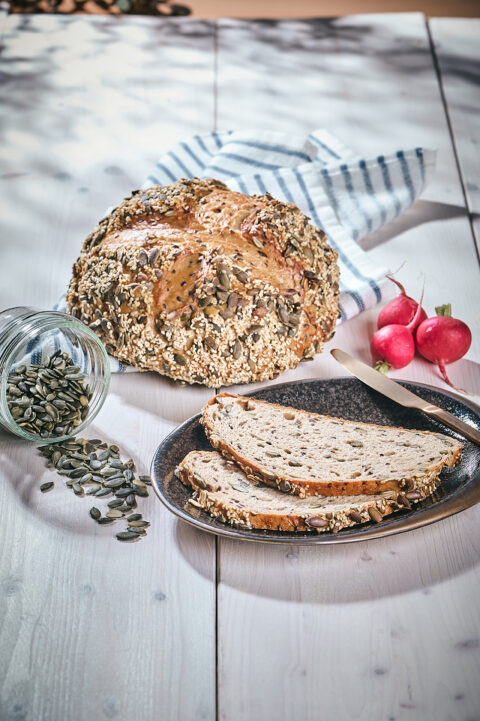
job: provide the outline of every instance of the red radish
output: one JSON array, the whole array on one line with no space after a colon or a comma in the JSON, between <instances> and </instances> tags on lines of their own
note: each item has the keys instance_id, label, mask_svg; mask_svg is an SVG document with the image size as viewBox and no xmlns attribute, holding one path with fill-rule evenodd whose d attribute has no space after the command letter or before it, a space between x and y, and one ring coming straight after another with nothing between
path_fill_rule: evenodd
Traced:
<instances>
[{"instance_id":1,"label":"red radish","mask_svg":"<svg viewBox=\"0 0 480 721\"><path fill-rule=\"evenodd\" d=\"M406 326L412 321L417 311L418 303L412 298L407 296L403 285L391 275L385 276L398 286L401 292L400 295L391 301L380 311L377 321L377 326L379 329L387 325L398 324ZM427 318L427 314L422 308L415 325L412 330L416 328L421 322Z\"/></svg>"},{"instance_id":2,"label":"red radish","mask_svg":"<svg viewBox=\"0 0 480 721\"><path fill-rule=\"evenodd\" d=\"M464 390L454 386L447 376L445 365L458 360L466 354L470 347L472 339L471 331L465 323L457 319L451 317L451 304L435 307L437 315L423 321L417 329L416 336L417 347L421 355L428 360L438 365L445 382L456 390Z\"/></svg>"},{"instance_id":3,"label":"red radish","mask_svg":"<svg viewBox=\"0 0 480 721\"><path fill-rule=\"evenodd\" d=\"M420 315L423 311L421 304L422 304L424 291L422 290L421 298L414 316L408 325L404 325L397 323L384 326L375 332L371 342L371 347L372 357L375 364L375 369L386 374L389 369L399 369L405 367L412 361L415 354L415 345L413 336L413 332L416 327Z\"/></svg>"}]
</instances>

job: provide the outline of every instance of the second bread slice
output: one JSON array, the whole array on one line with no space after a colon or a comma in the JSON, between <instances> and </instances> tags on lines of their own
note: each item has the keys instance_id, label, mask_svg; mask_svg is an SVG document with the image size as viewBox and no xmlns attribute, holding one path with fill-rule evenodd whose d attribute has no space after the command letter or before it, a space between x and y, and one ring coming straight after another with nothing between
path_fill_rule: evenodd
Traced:
<instances>
[{"instance_id":1,"label":"second bread slice","mask_svg":"<svg viewBox=\"0 0 480 721\"><path fill-rule=\"evenodd\" d=\"M461 454L462 444L450 437L443 434L348 421L303 411L240 396L221 394L211 400L203 409L201 420L211 444L228 459L234 460L252 480L259 480L286 493L291 493L304 497L310 495L347 495L370 494L388 490L402 491L423 490L427 495L434 490L438 476L444 466L452 466Z\"/></svg>"},{"instance_id":2,"label":"second bread slice","mask_svg":"<svg viewBox=\"0 0 480 721\"><path fill-rule=\"evenodd\" d=\"M415 491L405 495L390 491L369 495L301 498L284 494L257 482L248 480L244 473L232 462L226 460L216 452L193 451L186 456L176 470L176 474L184 484L193 488L195 496L188 502L203 509L216 519L237 527L296 532L306 531L331 532L335 533L344 528L371 521L380 522L384 516L402 508L410 508L410 504L423 499L426 494Z\"/></svg>"}]
</instances>

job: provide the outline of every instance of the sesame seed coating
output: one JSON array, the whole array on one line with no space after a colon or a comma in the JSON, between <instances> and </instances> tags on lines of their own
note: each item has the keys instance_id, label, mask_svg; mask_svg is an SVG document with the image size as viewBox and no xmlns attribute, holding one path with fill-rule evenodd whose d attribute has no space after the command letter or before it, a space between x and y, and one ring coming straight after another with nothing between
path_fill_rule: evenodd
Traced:
<instances>
[{"instance_id":1,"label":"sesame seed coating","mask_svg":"<svg viewBox=\"0 0 480 721\"><path fill-rule=\"evenodd\" d=\"M155 370L176 380L215 387L270 379L312 357L333 334L338 315L339 275L336 252L330 247L325 236L295 205L278 201L268 194L251 196L229 190L221 181L193 179L136 191L102 220L87 238L76 263L67 296L67 310L87 324L101 337L111 355L142 370Z\"/></svg>"}]
</instances>

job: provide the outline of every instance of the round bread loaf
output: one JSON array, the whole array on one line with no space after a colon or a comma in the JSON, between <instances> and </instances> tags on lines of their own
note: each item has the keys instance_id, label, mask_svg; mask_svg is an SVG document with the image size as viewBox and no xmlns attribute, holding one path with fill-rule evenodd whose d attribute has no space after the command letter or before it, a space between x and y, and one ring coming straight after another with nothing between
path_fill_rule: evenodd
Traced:
<instances>
[{"instance_id":1,"label":"round bread loaf","mask_svg":"<svg viewBox=\"0 0 480 721\"><path fill-rule=\"evenodd\" d=\"M86 239L79 258L75 264L67 298L68 311L89 325L102 338L109 352L123 362L144 370L153 370L185 382L197 382L212 387L270 379L320 351L323 341L332 337L339 312L339 273L336 253L329 245L325 236L294 204L280 202L269 195L250 196L232 191L219 181L194 179L134 192L106 217Z\"/></svg>"}]
</instances>

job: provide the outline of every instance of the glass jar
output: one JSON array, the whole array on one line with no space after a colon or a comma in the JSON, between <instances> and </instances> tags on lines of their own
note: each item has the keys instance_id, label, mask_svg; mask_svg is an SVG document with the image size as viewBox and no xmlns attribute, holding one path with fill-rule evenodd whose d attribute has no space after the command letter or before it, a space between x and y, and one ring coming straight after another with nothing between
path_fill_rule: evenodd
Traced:
<instances>
[{"instance_id":1,"label":"glass jar","mask_svg":"<svg viewBox=\"0 0 480 721\"><path fill-rule=\"evenodd\" d=\"M108 392L110 380L110 364L104 345L91 329L71 315L56 311L42 311L29 307L16 307L0 312L0 424L6 429L23 438L41 443L59 442L78 434L93 420L102 406Z\"/></svg>"}]
</instances>

